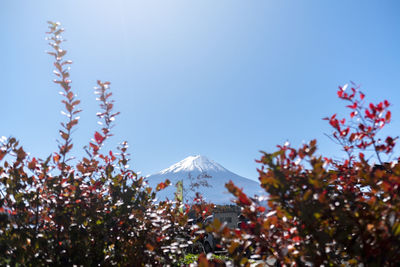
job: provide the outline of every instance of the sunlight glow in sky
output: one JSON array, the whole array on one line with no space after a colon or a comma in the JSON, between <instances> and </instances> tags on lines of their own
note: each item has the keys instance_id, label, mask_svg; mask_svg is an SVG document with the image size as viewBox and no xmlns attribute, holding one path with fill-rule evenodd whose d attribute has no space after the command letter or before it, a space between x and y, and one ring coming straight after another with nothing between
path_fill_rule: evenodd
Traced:
<instances>
[{"instance_id":1,"label":"sunlight glow in sky","mask_svg":"<svg viewBox=\"0 0 400 267\"><path fill-rule=\"evenodd\" d=\"M52 60L44 51L49 49L44 38L48 20L60 21L66 30L64 47L68 52L66 58L73 61L71 76L73 88L82 101L81 121L74 134L75 152L79 154L97 127L96 119L97 105L93 91L97 79L110 81L119 115L108 150L124 140L129 142L133 169L145 175L159 171L190 155L205 155L235 173L253 179L257 178L255 159L260 158L259 150L274 151L276 145L288 141L295 146L314 138L319 140L320 152L339 157L344 154L323 134L331 132L328 123L320 119L336 112L344 114L343 104L336 97L337 86L353 81L360 84L369 101L388 99L392 104L393 122L385 132L396 136L400 131L400 15L400 4L396 1L325 1L213 0L129 1L125 0L47 1L0 1L0 69L2 113L0 136L15 136L31 154L45 157L57 149L59 122L63 119L58 89L52 82Z\"/></svg>"}]
</instances>

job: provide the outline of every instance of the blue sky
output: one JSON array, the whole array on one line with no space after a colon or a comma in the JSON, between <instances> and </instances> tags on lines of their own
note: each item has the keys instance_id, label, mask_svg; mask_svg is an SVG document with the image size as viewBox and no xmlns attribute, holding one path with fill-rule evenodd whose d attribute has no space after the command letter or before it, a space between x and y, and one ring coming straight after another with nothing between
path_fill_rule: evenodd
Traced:
<instances>
[{"instance_id":1,"label":"blue sky","mask_svg":"<svg viewBox=\"0 0 400 267\"><path fill-rule=\"evenodd\" d=\"M400 133L400 15L400 4L396 1L322 1L212 0L128 1L117 0L75 1L6 1L0 1L0 69L2 113L0 135L17 137L27 151L44 158L57 148L59 123L62 119L59 90L52 82L52 60L44 51L49 49L44 38L48 20L60 21L66 30L64 47L68 52L66 58L73 60L71 72L74 90L82 102L81 120L74 135L75 153L81 155L81 148L92 138L96 123L97 105L93 91L97 79L111 81L117 110L121 111L109 148L124 140L129 142L133 169L144 174L154 173L190 155L200 154L205 155L240 175L257 179L255 159L260 158L259 150L274 151L276 145L289 141L295 146L314 138L319 140L320 153L340 157L344 154L323 134L331 131L327 123L320 119L336 112L344 114L343 104L336 97L336 88L351 80L362 85L368 101L387 99L392 103L393 122L384 133L396 136Z\"/></svg>"}]
</instances>

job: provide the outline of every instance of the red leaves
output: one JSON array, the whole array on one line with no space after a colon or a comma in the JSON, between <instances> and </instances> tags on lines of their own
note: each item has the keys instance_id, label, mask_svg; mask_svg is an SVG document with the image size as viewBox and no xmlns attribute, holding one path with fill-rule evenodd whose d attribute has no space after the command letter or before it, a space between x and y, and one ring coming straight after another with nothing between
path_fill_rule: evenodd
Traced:
<instances>
[{"instance_id":1,"label":"red leaves","mask_svg":"<svg viewBox=\"0 0 400 267\"><path fill-rule=\"evenodd\" d=\"M72 106L76 106L76 105L80 104L80 100L76 100L71 103Z\"/></svg>"},{"instance_id":2,"label":"red leaves","mask_svg":"<svg viewBox=\"0 0 400 267\"><path fill-rule=\"evenodd\" d=\"M146 247L149 251L153 251L155 249L154 246L150 245L152 244L146 243Z\"/></svg>"},{"instance_id":3,"label":"red leaves","mask_svg":"<svg viewBox=\"0 0 400 267\"><path fill-rule=\"evenodd\" d=\"M95 141L99 144L100 144L104 141L105 137L103 137L100 133L96 131L94 135Z\"/></svg>"},{"instance_id":4,"label":"red leaves","mask_svg":"<svg viewBox=\"0 0 400 267\"><path fill-rule=\"evenodd\" d=\"M18 148L16 152L17 156L17 161L21 161L20 162L25 159L26 155L27 155L25 151L24 151L22 147L21 147L19 148Z\"/></svg>"},{"instance_id":5,"label":"red leaves","mask_svg":"<svg viewBox=\"0 0 400 267\"><path fill-rule=\"evenodd\" d=\"M115 161L116 159L116 158L113 154L111 150L110 149L109 154L111 158L111 161Z\"/></svg>"},{"instance_id":6,"label":"red leaves","mask_svg":"<svg viewBox=\"0 0 400 267\"><path fill-rule=\"evenodd\" d=\"M15 215L18 213L14 210L7 210L7 212L11 215Z\"/></svg>"},{"instance_id":7,"label":"red leaves","mask_svg":"<svg viewBox=\"0 0 400 267\"><path fill-rule=\"evenodd\" d=\"M92 148L94 152L97 152L99 149L100 148L96 145L92 143L89 143L90 147Z\"/></svg>"},{"instance_id":8,"label":"red leaves","mask_svg":"<svg viewBox=\"0 0 400 267\"><path fill-rule=\"evenodd\" d=\"M250 200L247 196L247 195L242 192L240 192L239 195L238 199L239 199L240 204L248 206L251 205L251 201Z\"/></svg>"},{"instance_id":9,"label":"red leaves","mask_svg":"<svg viewBox=\"0 0 400 267\"><path fill-rule=\"evenodd\" d=\"M187 217L183 216L172 203L155 203L155 196L154 192L145 193L146 188L142 178L137 178L136 174L127 166L128 158L126 142L122 144L117 154L110 151L106 156L94 155L111 133L111 122L118 113L106 113L114 107L110 98L111 93L107 91L104 96L106 100L104 118L108 118L108 124L97 132L93 131L94 139L85 149L89 157L75 163L73 155L66 155L72 147L71 130L79 121L73 116L80 111L74 109L79 103L69 86L70 82L67 78L70 74L62 67L69 63L60 58L67 53L59 47L63 39L59 34L58 23L51 23L51 28L49 40L55 51L50 52L56 59L55 65L57 77L63 99L63 113L67 119L61 124L58 151L43 159L28 156L14 138L3 141L0 137L0 159L7 157L7 162L1 161L0 172L0 186L4 192L0 196L0 213L10 213L1 215L0 235L1 243L12 244L12 248L3 253L2 260L7 262L11 259L15 259L19 262L35 262L35 265L61 265L60 250L67 251L66 258L74 254L77 261L95 262L94 255L79 255L79 251L103 251L103 264L108 265L121 259L126 266L145 265L172 265L171 257L181 252L181 237L186 236L188 227L186 223ZM164 251L165 246L171 248L171 244L178 239L178 252ZM170 183L166 181L159 186L165 188ZM146 253L146 249L156 251L150 255ZM104 89L108 88L109 83L101 83ZM132 218L131 223L127 223L127 218ZM91 237L102 236L99 240ZM77 248L74 243L83 245ZM150 257L155 254L157 259Z\"/></svg>"},{"instance_id":10,"label":"red leaves","mask_svg":"<svg viewBox=\"0 0 400 267\"><path fill-rule=\"evenodd\" d=\"M340 131L340 128L338 119L336 119L336 114L335 114L329 119L329 123L331 126L339 131Z\"/></svg>"},{"instance_id":11,"label":"red leaves","mask_svg":"<svg viewBox=\"0 0 400 267\"><path fill-rule=\"evenodd\" d=\"M28 167L29 169L34 170L36 167L37 162L36 158L34 158L29 162Z\"/></svg>"},{"instance_id":12,"label":"red leaves","mask_svg":"<svg viewBox=\"0 0 400 267\"><path fill-rule=\"evenodd\" d=\"M337 92L338 97L344 100L353 101L354 96L355 97L357 90L355 88L351 88L352 93L350 94L349 94L345 92L348 86L347 84L342 87L339 86L339 90Z\"/></svg>"},{"instance_id":13,"label":"red leaves","mask_svg":"<svg viewBox=\"0 0 400 267\"><path fill-rule=\"evenodd\" d=\"M246 194L231 181L229 181L225 186L232 194L238 198L237 201L237 203L241 205L248 206L252 204L251 200L250 200Z\"/></svg>"},{"instance_id":14,"label":"red leaves","mask_svg":"<svg viewBox=\"0 0 400 267\"><path fill-rule=\"evenodd\" d=\"M296 243L301 241L301 238L298 236L294 236L293 238L292 236L292 241Z\"/></svg>"},{"instance_id":15,"label":"red leaves","mask_svg":"<svg viewBox=\"0 0 400 267\"><path fill-rule=\"evenodd\" d=\"M388 139L388 143L384 144L378 142L376 138L378 131L391 121L391 111L386 109L391 105L387 100L377 103L379 104L370 103L366 106L364 106L364 101L365 95L356 88L351 88L352 93L350 94L345 93L347 86L346 84L343 88L339 86L339 90L337 93L339 98L351 102L346 107L351 109L350 116L351 119L357 118L357 122L350 121L347 125L345 119L338 120L335 114L329 118L324 118L324 120L328 120L330 125L335 129L332 136L343 148L350 156L354 148L365 149L373 145L376 153L381 152L389 153L393 148L392 142ZM354 98L358 92L359 99Z\"/></svg>"},{"instance_id":16,"label":"red leaves","mask_svg":"<svg viewBox=\"0 0 400 267\"><path fill-rule=\"evenodd\" d=\"M203 253L201 253L198 258L198 266L201 267L209 267L210 265L205 254Z\"/></svg>"},{"instance_id":17,"label":"red leaves","mask_svg":"<svg viewBox=\"0 0 400 267\"><path fill-rule=\"evenodd\" d=\"M358 133L351 133L349 139L350 142L353 142L357 140L357 138L359 138L360 137Z\"/></svg>"},{"instance_id":18,"label":"red leaves","mask_svg":"<svg viewBox=\"0 0 400 267\"><path fill-rule=\"evenodd\" d=\"M395 141L397 138L398 137L394 138L393 138L389 136L388 136L385 141L386 145L385 144L384 149L386 153L390 153L392 152L395 145Z\"/></svg>"},{"instance_id":19,"label":"red leaves","mask_svg":"<svg viewBox=\"0 0 400 267\"><path fill-rule=\"evenodd\" d=\"M391 112L389 111L388 110L385 116L385 118L386 122L390 122L391 118Z\"/></svg>"},{"instance_id":20,"label":"red leaves","mask_svg":"<svg viewBox=\"0 0 400 267\"><path fill-rule=\"evenodd\" d=\"M167 187L165 183L162 182L158 184L156 188L157 191L159 191Z\"/></svg>"},{"instance_id":21,"label":"red leaves","mask_svg":"<svg viewBox=\"0 0 400 267\"><path fill-rule=\"evenodd\" d=\"M60 155L56 153L55 153L53 157L53 161L54 163L58 163L60 159Z\"/></svg>"},{"instance_id":22,"label":"red leaves","mask_svg":"<svg viewBox=\"0 0 400 267\"><path fill-rule=\"evenodd\" d=\"M62 138L62 139L67 140L69 139L69 134L65 133L64 131L60 130L59 132Z\"/></svg>"},{"instance_id":23,"label":"red leaves","mask_svg":"<svg viewBox=\"0 0 400 267\"><path fill-rule=\"evenodd\" d=\"M376 107L375 106L373 103L371 103L370 102L369 107L374 113Z\"/></svg>"},{"instance_id":24,"label":"red leaves","mask_svg":"<svg viewBox=\"0 0 400 267\"><path fill-rule=\"evenodd\" d=\"M76 119L72 120L71 121L67 123L67 129L71 129L72 127L78 124L78 120Z\"/></svg>"},{"instance_id":25,"label":"red leaves","mask_svg":"<svg viewBox=\"0 0 400 267\"><path fill-rule=\"evenodd\" d=\"M358 107L357 102L354 102L353 105L347 105L346 107L353 109L356 109Z\"/></svg>"},{"instance_id":26,"label":"red leaves","mask_svg":"<svg viewBox=\"0 0 400 267\"><path fill-rule=\"evenodd\" d=\"M337 119L333 119L335 120L330 120L330 122L329 122L331 126L340 132L340 127Z\"/></svg>"},{"instance_id":27,"label":"red leaves","mask_svg":"<svg viewBox=\"0 0 400 267\"><path fill-rule=\"evenodd\" d=\"M266 208L261 206L259 206L259 208L258 206L256 210L261 213L265 212Z\"/></svg>"},{"instance_id":28,"label":"red leaves","mask_svg":"<svg viewBox=\"0 0 400 267\"><path fill-rule=\"evenodd\" d=\"M348 126L346 129L341 131L340 134L341 137L346 137L348 134L350 129Z\"/></svg>"},{"instance_id":29,"label":"red leaves","mask_svg":"<svg viewBox=\"0 0 400 267\"><path fill-rule=\"evenodd\" d=\"M163 189L164 189L170 185L170 181L168 179L164 182L162 182L157 185L156 190L159 191Z\"/></svg>"},{"instance_id":30,"label":"red leaves","mask_svg":"<svg viewBox=\"0 0 400 267\"><path fill-rule=\"evenodd\" d=\"M297 155L297 151L294 149L290 149L290 151L289 155L288 155L291 160L295 159Z\"/></svg>"}]
</instances>

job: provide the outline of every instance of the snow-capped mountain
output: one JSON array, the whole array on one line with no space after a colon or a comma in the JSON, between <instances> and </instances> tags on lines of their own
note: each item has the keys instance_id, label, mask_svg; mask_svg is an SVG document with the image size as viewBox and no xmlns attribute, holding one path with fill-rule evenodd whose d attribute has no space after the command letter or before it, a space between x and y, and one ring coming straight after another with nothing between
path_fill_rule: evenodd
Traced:
<instances>
[{"instance_id":1,"label":"snow-capped mountain","mask_svg":"<svg viewBox=\"0 0 400 267\"><path fill-rule=\"evenodd\" d=\"M199 180L205 180L210 187L200 186L196 191L200 192L206 201L218 204L228 204L232 203L233 195L229 193L225 187L226 183L231 180L249 196L261 195L263 191L258 182L242 177L226 169L222 166L204 156L199 155L195 156L190 156L175 164L155 174L146 177L150 187L155 188L160 183L168 179L171 181L171 185L166 189L159 192L157 198L161 200L167 198L171 200L174 199L174 194L176 190L175 184L181 179L183 182L185 200L192 200L195 192L188 190L191 183L198 182L197 177L202 177L206 176L210 178L202 178Z\"/></svg>"}]
</instances>

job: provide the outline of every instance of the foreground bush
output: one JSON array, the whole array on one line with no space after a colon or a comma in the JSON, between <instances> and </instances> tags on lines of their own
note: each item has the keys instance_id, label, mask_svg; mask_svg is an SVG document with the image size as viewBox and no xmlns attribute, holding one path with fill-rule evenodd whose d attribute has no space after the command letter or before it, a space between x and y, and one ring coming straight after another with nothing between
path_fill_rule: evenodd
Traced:
<instances>
[{"instance_id":1,"label":"foreground bush","mask_svg":"<svg viewBox=\"0 0 400 267\"><path fill-rule=\"evenodd\" d=\"M361 266L400 266L400 198L399 194L400 176L400 164L398 159L389 162L397 138L388 137L381 139L377 134L391 119L390 104L386 100L377 104L366 105L363 93L357 88L346 89L346 86L338 90L338 97L347 102L350 113L350 120L339 119L334 115L327 119L334 130L331 137L349 156L342 161L316 155L317 142L314 140L298 149L293 148L286 144L272 154L263 152L258 172L261 185L268 194L268 209L248 197L232 183L227 184L227 188L237 197L236 201L243 209L243 213L249 220L248 226L243 230L231 231L216 224L209 229L224 239L229 252L236 264L249 265L249 258L266 260L271 255L283 264L299 266ZM378 163L371 163L371 158L375 159Z\"/></svg>"},{"instance_id":2,"label":"foreground bush","mask_svg":"<svg viewBox=\"0 0 400 267\"><path fill-rule=\"evenodd\" d=\"M111 100L110 83L98 81L95 92L98 96L101 111L97 114L103 127L94 133L93 139L85 149L87 155L75 164L71 152L73 146L72 131L79 121L80 103L72 89L68 69L71 62L63 59L67 52L61 48L63 31L58 24L50 22L48 35L53 51L48 53L54 57L55 74L57 78L54 82L60 86L66 120L61 125L58 151L43 159L29 156L15 138L1 139L0 156L0 265L50 266L64 266L81 265L85 266L112 265L124 266L163 265L173 263L180 257L182 247L186 247L185 233L186 218L179 209L180 203L174 204L167 202L155 203L155 191L145 186L145 181L129 168L126 142L121 143L116 151L100 152L104 142L110 137L114 119L119 114L113 112L113 101ZM160 190L167 186L168 182L159 185L156 190Z\"/></svg>"}]
</instances>

